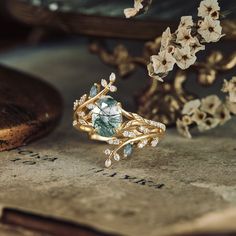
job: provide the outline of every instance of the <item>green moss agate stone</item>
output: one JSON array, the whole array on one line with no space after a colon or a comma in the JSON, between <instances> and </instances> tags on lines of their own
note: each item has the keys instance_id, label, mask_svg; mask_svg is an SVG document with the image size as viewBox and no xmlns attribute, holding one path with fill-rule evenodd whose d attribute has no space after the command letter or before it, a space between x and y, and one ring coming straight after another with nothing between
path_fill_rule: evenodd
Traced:
<instances>
[{"instance_id":1,"label":"green moss agate stone","mask_svg":"<svg viewBox=\"0 0 236 236\"><path fill-rule=\"evenodd\" d=\"M110 96L104 96L104 97L98 100L96 104L96 106L92 111L92 122L93 126L98 134L105 137L111 137L116 133L116 129L122 124L122 114L121 109L118 105L116 100L115 100Z\"/></svg>"}]
</instances>

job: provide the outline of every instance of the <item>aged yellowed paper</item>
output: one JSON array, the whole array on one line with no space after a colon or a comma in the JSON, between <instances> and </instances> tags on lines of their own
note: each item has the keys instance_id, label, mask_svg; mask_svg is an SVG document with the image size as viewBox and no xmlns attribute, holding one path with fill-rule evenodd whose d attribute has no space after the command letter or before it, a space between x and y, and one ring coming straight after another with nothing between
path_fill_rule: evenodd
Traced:
<instances>
[{"instance_id":1,"label":"aged yellowed paper","mask_svg":"<svg viewBox=\"0 0 236 236\"><path fill-rule=\"evenodd\" d=\"M157 148L146 148L134 151L133 155L128 159L115 164L111 169L104 169L104 154L105 144L88 140L86 134L75 131L72 126L72 105L74 100L88 90L94 81L108 76L111 71L80 47L76 48L63 48L50 49L50 55L45 59L44 54L47 50L29 52L25 56L25 62L20 61L17 56L4 60L8 63L45 78L59 89L65 100L65 114L59 127L47 137L27 146L7 152L0 153L0 204L1 208L7 207L52 217L90 225L104 231L136 236L149 235L162 235L187 230L193 230L199 227L198 218L216 215L221 217L230 210L231 217L235 217L236 195L236 145L235 140L236 134L235 119L226 125L203 135L199 134L192 140L187 140L179 136L174 129L169 129L165 138ZM118 88L119 98L129 110L132 100L130 82L119 82ZM78 62L72 65L71 60Z\"/></svg>"}]
</instances>

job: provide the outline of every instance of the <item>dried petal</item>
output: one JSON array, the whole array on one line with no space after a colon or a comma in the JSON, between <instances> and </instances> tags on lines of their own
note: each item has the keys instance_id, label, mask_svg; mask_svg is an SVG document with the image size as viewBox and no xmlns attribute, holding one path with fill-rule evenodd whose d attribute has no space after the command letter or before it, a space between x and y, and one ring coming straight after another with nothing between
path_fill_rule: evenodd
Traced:
<instances>
[{"instance_id":1,"label":"dried petal","mask_svg":"<svg viewBox=\"0 0 236 236\"><path fill-rule=\"evenodd\" d=\"M203 0L203 2L202 0L198 9L198 16L201 17L205 18L206 16L210 16L214 18L215 19L217 19L217 15L216 17L213 13L215 12L219 12L220 10L220 8L217 0Z\"/></svg>"},{"instance_id":2,"label":"dried petal","mask_svg":"<svg viewBox=\"0 0 236 236\"><path fill-rule=\"evenodd\" d=\"M215 116L219 121L220 125L222 125L226 123L227 121L231 119L231 117L230 113L228 109L225 105L222 104L222 105L218 107L216 111Z\"/></svg>"},{"instance_id":3,"label":"dried petal","mask_svg":"<svg viewBox=\"0 0 236 236\"><path fill-rule=\"evenodd\" d=\"M222 103L218 96L214 95L211 95L207 96L208 97L202 99L201 102L201 110L206 112L212 115L214 115L216 111L216 110Z\"/></svg>"},{"instance_id":4,"label":"dried petal","mask_svg":"<svg viewBox=\"0 0 236 236\"><path fill-rule=\"evenodd\" d=\"M219 20L214 20L211 18L212 17L206 16L200 26L198 30L198 32L207 43L213 42L217 42L218 41L224 36L222 33L222 28Z\"/></svg>"},{"instance_id":5,"label":"dried petal","mask_svg":"<svg viewBox=\"0 0 236 236\"><path fill-rule=\"evenodd\" d=\"M182 114L190 115L193 114L195 110L199 108L201 103L199 99L195 99L195 100L190 101L185 104L182 111Z\"/></svg>"},{"instance_id":6,"label":"dried petal","mask_svg":"<svg viewBox=\"0 0 236 236\"><path fill-rule=\"evenodd\" d=\"M203 122L199 123L198 128L200 132L203 132L214 128L219 124L219 120L217 118L213 118L210 117L206 118Z\"/></svg>"},{"instance_id":7,"label":"dried petal","mask_svg":"<svg viewBox=\"0 0 236 236\"><path fill-rule=\"evenodd\" d=\"M183 124L183 123L179 118L176 123L178 132L182 135L187 138L192 138L192 137L189 131L189 127L187 125Z\"/></svg>"}]
</instances>

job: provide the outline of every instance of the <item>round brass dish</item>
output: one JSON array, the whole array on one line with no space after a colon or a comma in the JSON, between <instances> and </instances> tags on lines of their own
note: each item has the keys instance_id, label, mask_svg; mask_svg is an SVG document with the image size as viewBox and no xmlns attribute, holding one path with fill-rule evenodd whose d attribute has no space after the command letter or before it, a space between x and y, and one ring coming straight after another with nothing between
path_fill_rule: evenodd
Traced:
<instances>
[{"instance_id":1,"label":"round brass dish","mask_svg":"<svg viewBox=\"0 0 236 236\"><path fill-rule=\"evenodd\" d=\"M0 151L7 150L27 144L29 142L45 135L53 129L57 125L62 113L62 100L59 93L50 85L33 77L8 68L0 66Z\"/></svg>"}]
</instances>

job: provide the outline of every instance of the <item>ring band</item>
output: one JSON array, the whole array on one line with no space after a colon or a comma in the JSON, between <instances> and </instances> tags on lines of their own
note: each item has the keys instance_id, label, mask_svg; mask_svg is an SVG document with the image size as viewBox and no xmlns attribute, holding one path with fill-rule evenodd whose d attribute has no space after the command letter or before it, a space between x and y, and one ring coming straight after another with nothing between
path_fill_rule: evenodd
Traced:
<instances>
[{"instance_id":1,"label":"ring band","mask_svg":"<svg viewBox=\"0 0 236 236\"><path fill-rule=\"evenodd\" d=\"M135 113L125 111L120 104L112 97L106 94L109 92L114 92L118 89L113 85L116 79L115 75L113 72L109 78L109 82L103 79L102 79L100 84L94 84L91 89L89 94L85 94L78 100L74 101L74 114L73 125L76 129L87 132L92 140L96 140L103 141L116 146L113 150L107 149L103 152L108 156L105 162L105 167L110 167L113 159L118 162L121 158L119 152L123 147L123 156L127 157L131 155L133 147L137 146L138 148L142 148L148 145L153 147L157 146L159 139L163 137L166 129L166 126L162 123L145 119Z\"/></svg>"}]
</instances>

